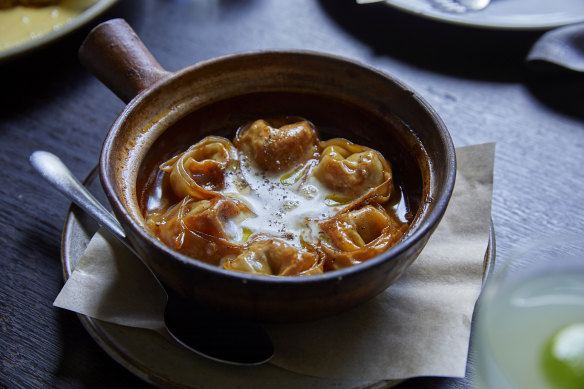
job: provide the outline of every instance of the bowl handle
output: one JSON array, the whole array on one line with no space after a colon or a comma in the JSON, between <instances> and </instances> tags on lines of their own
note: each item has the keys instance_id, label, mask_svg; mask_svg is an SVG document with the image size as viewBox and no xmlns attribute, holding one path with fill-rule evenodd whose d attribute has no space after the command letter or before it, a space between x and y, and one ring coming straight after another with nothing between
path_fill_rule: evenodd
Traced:
<instances>
[{"instance_id":1,"label":"bowl handle","mask_svg":"<svg viewBox=\"0 0 584 389\"><path fill-rule=\"evenodd\" d=\"M137 35L124 19L112 19L96 26L88 35L79 49L79 59L82 64L122 100L127 103L138 94L159 80L164 78L171 74L163 68L151 54Z\"/></svg>"}]
</instances>

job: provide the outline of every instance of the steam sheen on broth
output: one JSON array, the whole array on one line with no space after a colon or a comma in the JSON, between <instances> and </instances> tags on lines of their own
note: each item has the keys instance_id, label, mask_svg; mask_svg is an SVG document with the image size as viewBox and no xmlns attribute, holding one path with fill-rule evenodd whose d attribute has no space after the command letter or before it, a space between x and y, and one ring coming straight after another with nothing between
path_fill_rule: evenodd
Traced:
<instances>
[{"instance_id":1,"label":"steam sheen on broth","mask_svg":"<svg viewBox=\"0 0 584 389\"><path fill-rule=\"evenodd\" d=\"M401 239L409 225L400 186L394 182L391 165L379 151L339 138L321 140L318 130L310 121L301 117L281 116L253 120L241 126L233 139L210 135L160 165L151 184L145 188L144 217L154 236L169 247L191 257L229 270L264 275L311 275L355 265L381 254Z\"/></svg>"}]
</instances>

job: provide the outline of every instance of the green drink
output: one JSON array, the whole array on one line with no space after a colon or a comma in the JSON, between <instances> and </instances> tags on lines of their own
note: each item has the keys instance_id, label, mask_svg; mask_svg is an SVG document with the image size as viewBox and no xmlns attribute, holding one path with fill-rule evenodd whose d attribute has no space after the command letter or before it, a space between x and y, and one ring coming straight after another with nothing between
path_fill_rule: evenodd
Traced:
<instances>
[{"instance_id":1,"label":"green drink","mask_svg":"<svg viewBox=\"0 0 584 389\"><path fill-rule=\"evenodd\" d=\"M570 240L566 251L565 240L556 240L545 246L527 250L520 256L511 260L507 267L488 284L479 303L478 318L473 335L479 359L479 374L477 387L488 389L584 389L584 251L580 250L580 241ZM550 252L561 244L562 250Z\"/></svg>"}]
</instances>

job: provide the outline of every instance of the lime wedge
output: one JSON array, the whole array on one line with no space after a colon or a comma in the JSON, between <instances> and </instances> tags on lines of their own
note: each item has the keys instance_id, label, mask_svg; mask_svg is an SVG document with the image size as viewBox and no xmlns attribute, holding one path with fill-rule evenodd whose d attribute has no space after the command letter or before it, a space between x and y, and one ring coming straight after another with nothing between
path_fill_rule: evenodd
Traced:
<instances>
[{"instance_id":1,"label":"lime wedge","mask_svg":"<svg viewBox=\"0 0 584 389\"><path fill-rule=\"evenodd\" d=\"M558 389L580 389L584 388L584 323L576 323L561 329L553 335L547 344L543 352L543 370L551 386Z\"/></svg>"}]
</instances>

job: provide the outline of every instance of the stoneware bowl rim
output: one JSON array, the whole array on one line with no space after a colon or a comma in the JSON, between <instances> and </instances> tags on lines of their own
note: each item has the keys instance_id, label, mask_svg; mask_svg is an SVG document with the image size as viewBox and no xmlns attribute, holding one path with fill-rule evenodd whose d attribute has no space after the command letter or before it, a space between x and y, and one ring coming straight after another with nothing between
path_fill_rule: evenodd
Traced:
<instances>
[{"instance_id":1,"label":"stoneware bowl rim","mask_svg":"<svg viewBox=\"0 0 584 389\"><path fill-rule=\"evenodd\" d=\"M432 106L421 96L399 80L375 68L348 58L328 53L296 49L298 50L264 50L250 51L224 55L197 62L175 72L170 73L168 77L160 80L138 94L126 105L114 122L105 140L100 159L100 176L107 195L134 231L139 233L141 238L156 246L170 256L186 263L191 264L207 271L218 272L227 277L243 280L266 283L317 283L326 278L342 278L346 275L364 271L400 254L413 244L421 239L439 223L447 207L453 190L456 174L455 150L446 126ZM109 163L107 150L115 137L117 130L128 115L146 98L160 88L164 88L168 80L181 78L184 74L201 67L214 66L219 63L248 56L275 55L273 54L316 57L353 65L381 76L393 83L401 89L410 92L412 98L425 109L436 123L436 128L439 132L448 153L455 158L450 158L451 166L447 168L448 173L443 192L437 193L438 197L433 199L434 207L412 234L408 235L406 239L391 247L385 252L358 265L326 272L321 275L305 276L292 276L280 277L243 273L225 270L192 258L173 250L155 238L135 220L117 197L111 194L116 192L108 175L104 173Z\"/></svg>"}]
</instances>

